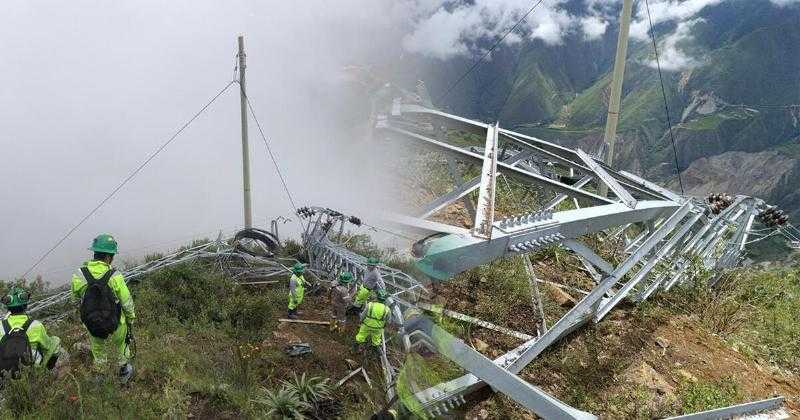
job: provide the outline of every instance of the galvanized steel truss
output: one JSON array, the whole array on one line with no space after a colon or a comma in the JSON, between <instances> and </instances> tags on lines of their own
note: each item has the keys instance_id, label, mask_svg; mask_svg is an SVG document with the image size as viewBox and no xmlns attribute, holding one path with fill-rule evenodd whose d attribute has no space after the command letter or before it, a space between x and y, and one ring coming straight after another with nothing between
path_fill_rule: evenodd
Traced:
<instances>
[{"instance_id":1,"label":"galvanized steel truss","mask_svg":"<svg viewBox=\"0 0 800 420\"><path fill-rule=\"evenodd\" d=\"M469 180L455 179L453 190L432 200L415 215L390 215L387 219L425 238L415 245L418 268L436 282L444 282L461 272L506 257L526 254L557 243L574 252L595 280L594 289L582 292L579 302L548 328L540 303L533 302L540 312L539 330L517 348L490 361L434 325L423 315L415 315L406 322L405 334L427 343L471 373L421 391L415 397L434 416L461 404L473 392L487 384L545 418L593 418L588 414L562 404L540 389L526 384L516 375L547 348L588 322L598 322L623 301L641 302L660 290L665 291L692 278L699 268L716 273L708 286L713 286L721 271L739 264L763 200L739 195L729 207L717 214L703 201L679 195L633 174L615 170L580 149L571 149L499 127L499 123L488 124L428 108L411 99L397 98L376 119L375 141L401 141L446 155L451 168L454 161L481 168L480 176ZM555 197L530 212L494 220L495 186L500 174L554 193ZM628 231L634 231L635 238L626 242L624 259L614 267L579 240L587 235L600 234L610 237L628 236ZM471 204L469 194L478 189L478 200L471 230L430 219L439 211L465 199L468 210ZM477 147L464 147L462 142L453 141L452 136L463 137L464 132L487 140L481 154ZM571 198L575 208L557 211L559 204ZM539 283L531 264L525 264L534 285ZM480 325L480 321L461 313L459 317ZM598 195L604 186L610 193L609 197ZM490 323L487 327L502 332L503 328ZM535 292L534 300L542 298Z\"/></svg>"}]
</instances>

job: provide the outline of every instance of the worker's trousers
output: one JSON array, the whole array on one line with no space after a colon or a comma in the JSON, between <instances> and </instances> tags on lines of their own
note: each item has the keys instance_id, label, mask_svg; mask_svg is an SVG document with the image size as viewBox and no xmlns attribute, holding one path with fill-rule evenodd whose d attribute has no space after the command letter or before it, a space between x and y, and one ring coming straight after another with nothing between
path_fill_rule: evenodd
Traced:
<instances>
[{"instance_id":1,"label":"worker's trousers","mask_svg":"<svg viewBox=\"0 0 800 420\"><path fill-rule=\"evenodd\" d=\"M101 368L107 364L108 360L107 347L112 346L116 359L119 365L123 365L129 362L130 354L130 350L125 341L127 334L127 325L123 316L118 327L113 334L104 339L95 337L90 334L91 348L95 367Z\"/></svg>"},{"instance_id":2,"label":"worker's trousers","mask_svg":"<svg viewBox=\"0 0 800 420\"><path fill-rule=\"evenodd\" d=\"M356 343L361 344L365 343L368 338L371 339L371 345L377 347L382 344L383 328L375 328L367 326L362 323L360 326L355 338Z\"/></svg>"}]
</instances>

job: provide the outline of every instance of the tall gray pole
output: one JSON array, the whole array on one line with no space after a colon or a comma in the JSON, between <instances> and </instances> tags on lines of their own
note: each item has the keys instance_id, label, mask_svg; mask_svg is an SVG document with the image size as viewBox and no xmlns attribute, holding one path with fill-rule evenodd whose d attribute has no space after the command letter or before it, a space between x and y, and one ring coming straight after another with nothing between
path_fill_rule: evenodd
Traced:
<instances>
[{"instance_id":1,"label":"tall gray pole","mask_svg":"<svg viewBox=\"0 0 800 420\"><path fill-rule=\"evenodd\" d=\"M624 0L622 10L620 21L620 28L613 72L606 125L604 135L604 140L608 147L605 162L610 166L613 162L617 128L619 117L622 88L624 76L629 33L632 10L633 0ZM600 189L601 195L605 196L607 192L607 187L603 184Z\"/></svg>"},{"instance_id":2,"label":"tall gray pole","mask_svg":"<svg viewBox=\"0 0 800 420\"><path fill-rule=\"evenodd\" d=\"M244 227L248 228L252 227L251 197L250 176L250 165L248 135L248 120L247 107L246 84L245 72L246 68L246 55L244 51L244 42L243 35L239 35L238 40L239 75L240 93L241 129L242 144L243 174L244 213Z\"/></svg>"}]
</instances>

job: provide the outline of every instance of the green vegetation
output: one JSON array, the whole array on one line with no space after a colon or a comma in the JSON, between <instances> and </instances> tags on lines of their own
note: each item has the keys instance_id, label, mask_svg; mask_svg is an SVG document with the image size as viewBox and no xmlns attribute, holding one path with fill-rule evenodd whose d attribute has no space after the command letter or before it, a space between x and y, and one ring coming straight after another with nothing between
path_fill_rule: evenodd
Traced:
<instances>
[{"instance_id":1,"label":"green vegetation","mask_svg":"<svg viewBox=\"0 0 800 420\"><path fill-rule=\"evenodd\" d=\"M268 417L279 418L299 419L304 417L303 413L312 406L305 402L295 390L289 387L284 387L276 391L271 391L267 389L262 389L261 394L253 401L264 407L263 414Z\"/></svg>"},{"instance_id":2,"label":"green vegetation","mask_svg":"<svg viewBox=\"0 0 800 420\"><path fill-rule=\"evenodd\" d=\"M732 378L724 378L718 381L708 382L688 382L681 384L679 394L682 404L682 410L686 413L693 413L730 406L739 403L742 397L737 384Z\"/></svg>"},{"instance_id":3,"label":"green vegetation","mask_svg":"<svg viewBox=\"0 0 800 420\"><path fill-rule=\"evenodd\" d=\"M680 313L693 314L711 332L720 336L732 345L755 360L763 360L795 372L800 372L800 327L796 321L800 308L800 268L795 267L766 269L743 268L728 273L721 278L715 288L710 290L702 287L704 280L697 280L696 285L679 289L677 293L665 294L660 297L661 302Z\"/></svg>"},{"instance_id":4,"label":"green vegetation","mask_svg":"<svg viewBox=\"0 0 800 420\"><path fill-rule=\"evenodd\" d=\"M315 403L334 394L327 375L339 375L314 361L317 357L313 356L303 375L291 377L292 363L282 351L283 342L273 338L279 314L286 305L285 288L259 288L258 292L236 285L227 277L202 264L185 264L160 270L143 279L132 289L137 307L135 377L128 386L122 387L116 382L115 369L111 368L102 374L91 369L91 356L85 351L77 349L76 344L89 341L75 313L48 330L62 338L62 345L71 355L60 375L38 369L27 369L20 379L8 381L2 393L4 409L0 418L185 418L190 415L202 418L262 418L294 412L297 418L303 418L316 409ZM352 404L361 405L359 400L348 397Z\"/></svg>"}]
</instances>

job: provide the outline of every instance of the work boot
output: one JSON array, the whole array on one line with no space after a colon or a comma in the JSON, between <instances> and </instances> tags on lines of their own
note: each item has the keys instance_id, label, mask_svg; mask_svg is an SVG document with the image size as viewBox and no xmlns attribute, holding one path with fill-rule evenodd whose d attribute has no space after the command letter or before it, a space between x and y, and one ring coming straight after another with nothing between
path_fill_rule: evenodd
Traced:
<instances>
[{"instance_id":1,"label":"work boot","mask_svg":"<svg viewBox=\"0 0 800 420\"><path fill-rule=\"evenodd\" d=\"M126 363L126 364L120 367L118 375L121 383L125 384L131 379L134 370L132 365L130 363Z\"/></svg>"},{"instance_id":2,"label":"work boot","mask_svg":"<svg viewBox=\"0 0 800 420\"><path fill-rule=\"evenodd\" d=\"M296 319L298 318L296 310L294 310L290 309L289 311L288 309L288 313L287 317L290 319Z\"/></svg>"}]
</instances>

